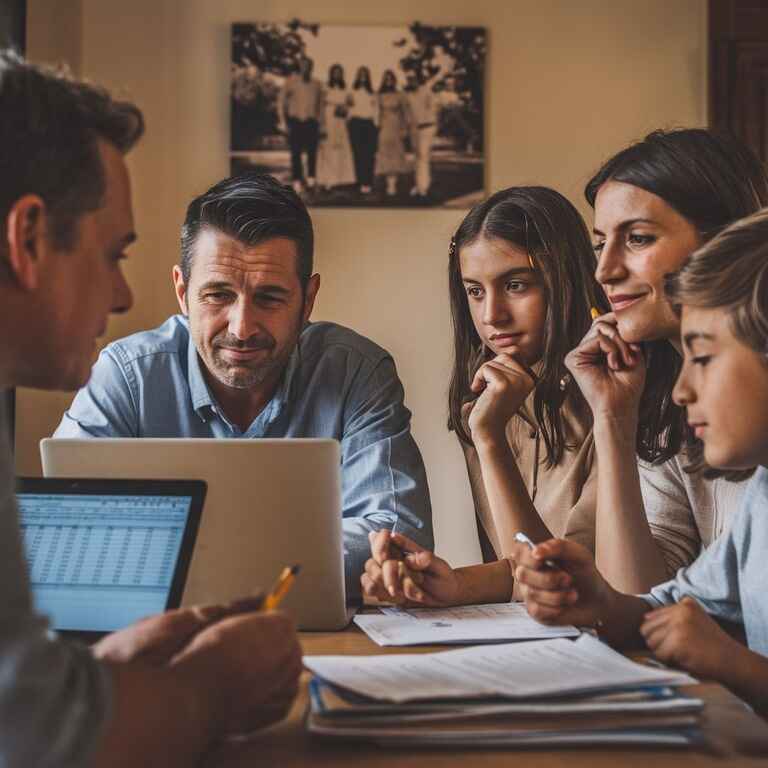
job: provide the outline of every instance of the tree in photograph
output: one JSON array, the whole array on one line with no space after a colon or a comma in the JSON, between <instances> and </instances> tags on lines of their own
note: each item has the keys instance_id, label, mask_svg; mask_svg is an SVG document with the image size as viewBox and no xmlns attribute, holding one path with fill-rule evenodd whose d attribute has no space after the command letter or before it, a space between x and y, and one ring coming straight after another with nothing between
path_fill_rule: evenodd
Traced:
<instances>
[{"instance_id":1,"label":"tree in photograph","mask_svg":"<svg viewBox=\"0 0 768 768\"><path fill-rule=\"evenodd\" d=\"M433 90L444 95L445 110L441 118L440 134L452 134L465 145L471 141L478 149L482 147L483 127L483 97L484 67L486 51L486 36L484 28L447 26L443 27L428 26L415 22L409 28L415 42L400 60L400 66L404 73L415 72L423 83L432 81ZM395 46L404 48L409 45L409 40L404 38L394 42ZM447 57L451 63L448 68L440 65L439 60Z\"/></svg>"},{"instance_id":2,"label":"tree in photograph","mask_svg":"<svg viewBox=\"0 0 768 768\"><path fill-rule=\"evenodd\" d=\"M300 29L317 37L319 26L315 24L308 24L296 19L287 24L262 23L258 24L234 24L232 32L232 68L231 77L232 123L231 146L234 151L262 148L262 138L279 134L277 105L282 79L298 71L300 59L306 55L306 46L301 34Z\"/></svg>"}]
</instances>

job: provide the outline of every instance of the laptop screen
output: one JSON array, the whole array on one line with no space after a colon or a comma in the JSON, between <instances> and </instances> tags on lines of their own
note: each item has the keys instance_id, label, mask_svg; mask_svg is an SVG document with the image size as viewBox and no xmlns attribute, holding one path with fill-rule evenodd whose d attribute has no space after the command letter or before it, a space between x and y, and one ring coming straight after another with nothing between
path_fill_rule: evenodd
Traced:
<instances>
[{"instance_id":1,"label":"laptop screen","mask_svg":"<svg viewBox=\"0 0 768 768\"><path fill-rule=\"evenodd\" d=\"M142 491L122 488L104 492L104 481L67 481L51 481L67 487L35 492L20 487L17 495L23 540L35 604L39 612L48 616L54 629L84 632L107 632L122 628L138 619L178 605L191 553L189 531L194 508L200 506L193 486L179 492L179 483L172 481L166 489L150 488L144 482ZM125 487L127 481L113 481Z\"/></svg>"}]
</instances>

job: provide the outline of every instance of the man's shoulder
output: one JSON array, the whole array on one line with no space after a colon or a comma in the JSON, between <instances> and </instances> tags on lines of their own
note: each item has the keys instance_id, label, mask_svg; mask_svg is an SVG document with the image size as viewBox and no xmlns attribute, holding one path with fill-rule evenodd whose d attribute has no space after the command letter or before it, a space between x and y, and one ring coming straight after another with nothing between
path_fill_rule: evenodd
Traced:
<instances>
[{"instance_id":1,"label":"man's shoulder","mask_svg":"<svg viewBox=\"0 0 768 768\"><path fill-rule=\"evenodd\" d=\"M153 329L138 332L112 342L106 347L105 351L114 355L123 363L131 363L141 359L172 354L186 356L189 339L189 331L186 319L181 315L174 315L157 327Z\"/></svg>"},{"instance_id":2,"label":"man's shoulder","mask_svg":"<svg viewBox=\"0 0 768 768\"><path fill-rule=\"evenodd\" d=\"M345 326L330 322L313 322L306 325L301 335L301 348L302 356L306 359L319 359L328 356L344 355L351 359L376 365L383 359L391 358L390 353L370 339Z\"/></svg>"}]
</instances>

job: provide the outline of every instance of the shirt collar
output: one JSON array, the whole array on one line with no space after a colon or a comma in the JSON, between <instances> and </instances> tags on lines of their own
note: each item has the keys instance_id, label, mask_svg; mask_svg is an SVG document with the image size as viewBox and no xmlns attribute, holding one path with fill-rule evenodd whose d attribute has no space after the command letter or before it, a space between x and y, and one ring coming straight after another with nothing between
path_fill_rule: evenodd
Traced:
<instances>
[{"instance_id":1,"label":"shirt collar","mask_svg":"<svg viewBox=\"0 0 768 768\"><path fill-rule=\"evenodd\" d=\"M276 393L273 399L279 410L288 402L291 396L294 378L300 362L300 339L291 354L283 376L281 384Z\"/></svg>"},{"instance_id":2,"label":"shirt collar","mask_svg":"<svg viewBox=\"0 0 768 768\"><path fill-rule=\"evenodd\" d=\"M206 420L202 409L208 407L213 407L214 401L200 367L200 361L196 347L190 334L188 342L188 383L193 407L200 417Z\"/></svg>"}]
</instances>

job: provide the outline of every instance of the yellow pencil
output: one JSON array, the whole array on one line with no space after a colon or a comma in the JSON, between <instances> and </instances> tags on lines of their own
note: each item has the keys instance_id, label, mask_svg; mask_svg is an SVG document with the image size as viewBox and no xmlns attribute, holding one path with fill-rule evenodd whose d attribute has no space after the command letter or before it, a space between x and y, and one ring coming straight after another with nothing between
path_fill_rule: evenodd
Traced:
<instances>
[{"instance_id":1,"label":"yellow pencil","mask_svg":"<svg viewBox=\"0 0 768 768\"><path fill-rule=\"evenodd\" d=\"M276 609L282 601L290 589L297 575L302 567L297 564L290 567L285 567L273 587L264 600L262 610L268 611Z\"/></svg>"},{"instance_id":2,"label":"yellow pencil","mask_svg":"<svg viewBox=\"0 0 768 768\"><path fill-rule=\"evenodd\" d=\"M599 317L601 313L600 312L597 308L593 307L590 310L590 314L591 318L593 321Z\"/></svg>"}]
</instances>

